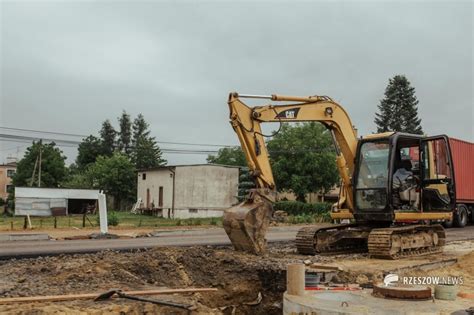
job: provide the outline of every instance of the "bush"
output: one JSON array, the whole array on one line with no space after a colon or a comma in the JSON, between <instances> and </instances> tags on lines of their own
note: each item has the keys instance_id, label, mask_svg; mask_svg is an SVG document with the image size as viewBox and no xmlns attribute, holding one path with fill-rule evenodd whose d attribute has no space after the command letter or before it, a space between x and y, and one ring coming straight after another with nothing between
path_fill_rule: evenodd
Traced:
<instances>
[{"instance_id":1,"label":"bush","mask_svg":"<svg viewBox=\"0 0 474 315\"><path fill-rule=\"evenodd\" d=\"M108 225L111 226L115 226L119 225L119 217L117 213L113 211L108 214Z\"/></svg>"},{"instance_id":2,"label":"bush","mask_svg":"<svg viewBox=\"0 0 474 315\"><path fill-rule=\"evenodd\" d=\"M308 214L305 214L301 215L292 215L288 217L288 223L294 224L313 223L316 221L316 217L313 215Z\"/></svg>"},{"instance_id":3,"label":"bush","mask_svg":"<svg viewBox=\"0 0 474 315\"><path fill-rule=\"evenodd\" d=\"M118 226L120 221L119 216L116 211L110 211L107 216L108 226ZM96 217L96 221L97 225L100 225L100 217L98 214Z\"/></svg>"},{"instance_id":4,"label":"bush","mask_svg":"<svg viewBox=\"0 0 474 315\"><path fill-rule=\"evenodd\" d=\"M331 207L331 205L327 203L307 203L296 201L279 201L274 204L274 210L282 210L288 213L288 215L295 216L308 215L312 215L325 216L329 214Z\"/></svg>"},{"instance_id":5,"label":"bush","mask_svg":"<svg viewBox=\"0 0 474 315\"><path fill-rule=\"evenodd\" d=\"M217 218L213 218L215 217L211 218L210 223L210 225L218 225L218 221Z\"/></svg>"}]
</instances>

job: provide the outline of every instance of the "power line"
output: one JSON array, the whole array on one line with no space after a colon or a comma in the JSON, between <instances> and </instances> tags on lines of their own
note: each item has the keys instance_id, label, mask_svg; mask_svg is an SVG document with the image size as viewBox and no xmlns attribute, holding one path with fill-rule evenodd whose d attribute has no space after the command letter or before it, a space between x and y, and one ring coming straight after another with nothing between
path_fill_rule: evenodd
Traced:
<instances>
[{"instance_id":1,"label":"power line","mask_svg":"<svg viewBox=\"0 0 474 315\"><path fill-rule=\"evenodd\" d=\"M216 144L212 144L194 143L174 142L162 141L161 141L156 141L157 143L166 144L182 145L195 146L199 146L218 147L228 147L226 148L238 147L238 145L232 145Z\"/></svg>"},{"instance_id":2,"label":"power line","mask_svg":"<svg viewBox=\"0 0 474 315\"><path fill-rule=\"evenodd\" d=\"M1 127L0 125L0 129L3 129L17 131L24 131L38 133L50 134L63 135L81 137L87 137L87 135L75 134L69 133L55 132L49 131L45 131L29 129L20 128L6 127Z\"/></svg>"},{"instance_id":3,"label":"power line","mask_svg":"<svg viewBox=\"0 0 474 315\"><path fill-rule=\"evenodd\" d=\"M18 145L13 147L1 149L0 152L13 150L14 149L18 149L28 146L28 144L24 144L26 145Z\"/></svg>"},{"instance_id":4,"label":"power line","mask_svg":"<svg viewBox=\"0 0 474 315\"><path fill-rule=\"evenodd\" d=\"M59 146L77 147L82 141L70 140L63 140L55 138L42 138L26 136L15 135L5 134L0 134L0 141L8 141L28 143L34 140L42 140L48 142L55 142ZM163 152L175 153L179 152L188 153L198 153L213 154L218 153L218 150L196 149L186 149L170 148L162 147L159 149ZM332 146L328 147L303 149L291 150L269 150L270 152L277 153L294 153L317 152L333 152L334 150Z\"/></svg>"},{"instance_id":5,"label":"power line","mask_svg":"<svg viewBox=\"0 0 474 315\"><path fill-rule=\"evenodd\" d=\"M0 137L3 138L19 140L42 140L50 142L70 144L77 145L81 143L81 141L71 140L66 140L51 138L38 137L28 136L17 135L5 134L0 134Z\"/></svg>"},{"instance_id":6,"label":"power line","mask_svg":"<svg viewBox=\"0 0 474 315\"><path fill-rule=\"evenodd\" d=\"M64 147L69 147L73 148L78 146L83 141L75 140L66 140L55 138L47 138L34 136L16 135L0 133L0 141L7 141L23 143L31 143L31 141L37 141L42 140L48 142L54 142L57 146ZM219 150L193 149L186 149L168 148L160 148L161 152L168 154L202 154L206 155L217 154ZM328 148L320 148L296 150L270 150L274 153L295 153L318 152L333 152L333 147ZM223 147L238 147L236 146L223 146L215 144L182 143L161 141L162 144L176 144L194 146L213 146L222 148ZM29 129L2 127L0 128L33 132L43 132ZM62 133L48 132L44 133L61 135ZM74 135L72 134L63 133L65 135Z\"/></svg>"},{"instance_id":7,"label":"power line","mask_svg":"<svg viewBox=\"0 0 474 315\"><path fill-rule=\"evenodd\" d=\"M5 127L1 127L0 125L0 129L10 130L14 131L18 131L38 133L57 135L68 136L79 137L84 138L89 137L86 135L77 134L69 133L56 132L50 131L46 131L30 129L21 128ZM221 147L236 147L237 145L220 144L198 143L181 142L167 141L158 141L156 140L157 143L166 144L181 145L194 146L198 146Z\"/></svg>"},{"instance_id":8,"label":"power line","mask_svg":"<svg viewBox=\"0 0 474 315\"><path fill-rule=\"evenodd\" d=\"M7 139L9 138L2 139L2 137L0 134L0 141L12 142L21 143L26 143L29 145L31 144L32 140L40 140L37 138L33 138L29 140L27 139L24 140L20 139ZM72 145L56 143L58 145L56 146L65 147L77 147L77 145Z\"/></svg>"},{"instance_id":9,"label":"power line","mask_svg":"<svg viewBox=\"0 0 474 315\"><path fill-rule=\"evenodd\" d=\"M30 143L35 140L42 140L48 142L53 142L57 145L61 147L76 147L82 142L71 140L51 139L39 138L35 137L23 136L4 134L0 134L0 141L7 141L25 143ZM186 149L164 148L159 148L163 153L176 154L215 154L219 152L216 150L194 150Z\"/></svg>"}]
</instances>

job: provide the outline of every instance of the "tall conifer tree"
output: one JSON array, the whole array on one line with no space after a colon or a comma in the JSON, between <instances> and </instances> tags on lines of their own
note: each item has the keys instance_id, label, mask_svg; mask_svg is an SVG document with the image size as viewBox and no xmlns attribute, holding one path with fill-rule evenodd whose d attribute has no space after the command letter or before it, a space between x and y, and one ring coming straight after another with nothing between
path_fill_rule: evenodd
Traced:
<instances>
[{"instance_id":1,"label":"tall conifer tree","mask_svg":"<svg viewBox=\"0 0 474 315\"><path fill-rule=\"evenodd\" d=\"M377 127L377 132L395 131L404 132L415 134L424 134L421 125L421 120L418 116L418 101L415 94L415 89L410 83L404 75L397 75L390 79L385 91L384 97L378 106L378 111L374 120Z\"/></svg>"}]
</instances>

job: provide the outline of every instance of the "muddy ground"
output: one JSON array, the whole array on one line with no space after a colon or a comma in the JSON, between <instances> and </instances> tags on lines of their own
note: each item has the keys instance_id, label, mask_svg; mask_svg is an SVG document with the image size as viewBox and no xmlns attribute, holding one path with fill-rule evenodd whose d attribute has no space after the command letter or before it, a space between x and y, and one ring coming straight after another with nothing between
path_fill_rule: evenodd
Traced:
<instances>
[{"instance_id":1,"label":"muddy ground","mask_svg":"<svg viewBox=\"0 0 474 315\"><path fill-rule=\"evenodd\" d=\"M211 287L218 288L217 292L160 296L155 298L194 304L197 309L192 314L280 314L282 295L286 286L285 268L288 263L309 260L320 263L344 267L333 281L345 283L351 283L380 280L384 272L402 264L409 265L438 259L458 256L460 260L457 264L443 269L443 274L455 273L466 277L466 288L474 290L474 280L471 273L474 262L474 241L465 241L447 246L445 253L413 260L378 262L368 259L366 254L359 254L312 257L297 255L293 242L271 244L266 256L255 256L234 251L229 247L201 247L157 248L143 251L123 253L108 251L95 254L68 255L30 259L0 261L0 297L11 297L103 292L115 287L124 290L137 290L162 288ZM0 305L0 313L39 314L185 314L189 311L120 299L109 301L97 302L85 300L66 302ZM262 296L261 302L257 297Z\"/></svg>"}]
</instances>

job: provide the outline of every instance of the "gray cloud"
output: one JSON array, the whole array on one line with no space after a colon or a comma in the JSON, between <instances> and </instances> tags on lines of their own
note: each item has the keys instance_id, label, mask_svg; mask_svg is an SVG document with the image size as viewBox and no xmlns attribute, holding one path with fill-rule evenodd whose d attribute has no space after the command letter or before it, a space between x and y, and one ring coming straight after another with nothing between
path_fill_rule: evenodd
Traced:
<instances>
[{"instance_id":1,"label":"gray cloud","mask_svg":"<svg viewBox=\"0 0 474 315\"><path fill-rule=\"evenodd\" d=\"M134 116L141 112L151 124L152 132L159 140L172 141L237 144L237 140L227 121L227 93L231 91L260 94L278 93L300 95L322 94L331 96L347 109L360 133L365 134L374 131L373 116L390 76L405 73L415 87L420 101L419 109L425 131L430 134L444 133L474 142L472 1L422 2L232 2L101 2L54 2L1 2L1 78L0 125L6 126L87 134L96 132L104 119L115 119L124 108ZM171 163L203 162L206 156L184 155L167 155ZM14 143L0 142L0 158L15 152ZM73 159L75 150L65 148L65 152Z\"/></svg>"}]
</instances>

